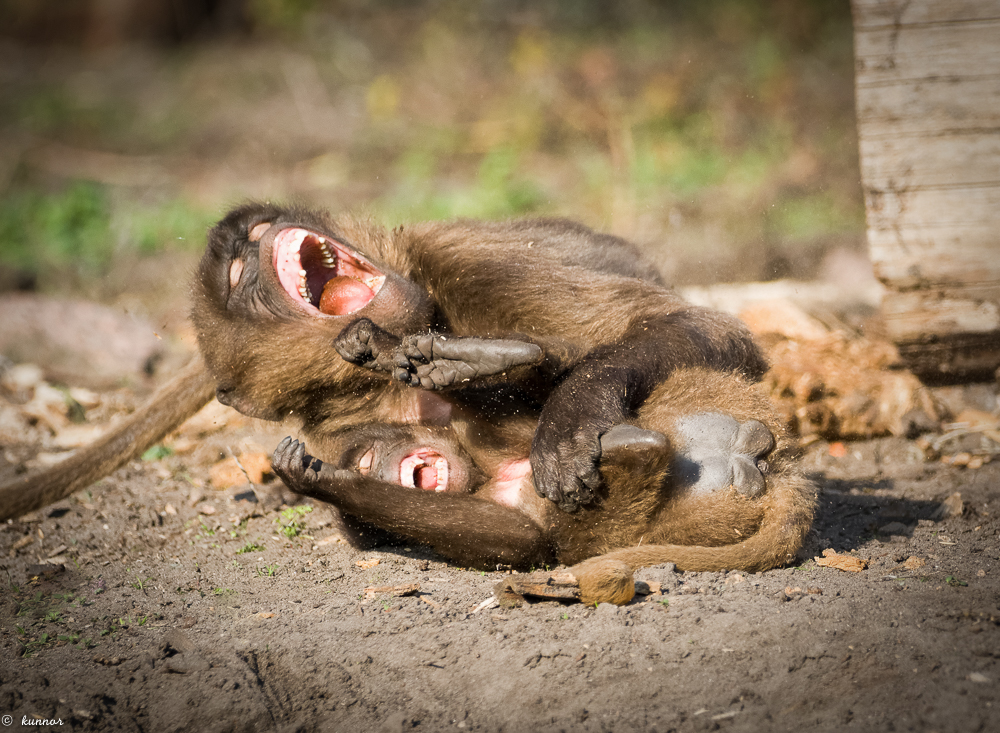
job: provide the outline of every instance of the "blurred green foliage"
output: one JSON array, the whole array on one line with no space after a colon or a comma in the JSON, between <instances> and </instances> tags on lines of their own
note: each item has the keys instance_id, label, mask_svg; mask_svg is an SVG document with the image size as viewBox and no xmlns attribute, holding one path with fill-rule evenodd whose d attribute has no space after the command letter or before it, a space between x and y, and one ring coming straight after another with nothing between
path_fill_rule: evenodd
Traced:
<instances>
[{"instance_id":1,"label":"blurred green foliage","mask_svg":"<svg viewBox=\"0 0 1000 733\"><path fill-rule=\"evenodd\" d=\"M403 219L437 219L455 217L497 218L536 211L541 208L543 194L532 181L518 174L518 152L510 147L499 147L489 151L480 161L474 180L450 187L428 190L427 183L435 179L436 165L435 158L420 150L409 151L399 162L399 179L392 192L375 204L383 218L392 221Z\"/></svg>"},{"instance_id":2,"label":"blurred green foliage","mask_svg":"<svg viewBox=\"0 0 1000 733\"><path fill-rule=\"evenodd\" d=\"M560 214L639 240L674 278L764 278L777 274L769 259L817 264L823 250L836 246L863 247L864 222L854 127L852 34L849 3L729 0L624 1L566 0L499 2L495 0L248 0L243 34L194 36L176 47L134 46L72 53L25 46L0 80L0 123L9 142L0 146L0 264L35 272L66 267L82 276L103 273L119 256L201 248L206 225L229 205L246 197L304 201L331 209L370 209L389 224L418 219ZM86 162L89 151L114 154L105 172ZM33 153L51 143L58 145L58 165Z\"/></svg>"},{"instance_id":3,"label":"blurred green foliage","mask_svg":"<svg viewBox=\"0 0 1000 733\"><path fill-rule=\"evenodd\" d=\"M102 188L92 184L79 182L58 193L47 195L31 190L19 192L0 200L0 263L29 270L73 264L82 271L97 272L110 261L114 249L110 229L110 213L107 198Z\"/></svg>"},{"instance_id":4,"label":"blurred green foliage","mask_svg":"<svg viewBox=\"0 0 1000 733\"><path fill-rule=\"evenodd\" d=\"M215 216L176 198L154 206L130 201L126 211L115 214L107 187L94 183L77 181L58 191L45 193L30 189L16 191L0 200L0 265L36 275L43 286L66 285L59 280L67 273L82 278L98 277L109 272L117 253L132 255L151 254L169 248L196 251L204 246L204 234Z\"/></svg>"}]
</instances>

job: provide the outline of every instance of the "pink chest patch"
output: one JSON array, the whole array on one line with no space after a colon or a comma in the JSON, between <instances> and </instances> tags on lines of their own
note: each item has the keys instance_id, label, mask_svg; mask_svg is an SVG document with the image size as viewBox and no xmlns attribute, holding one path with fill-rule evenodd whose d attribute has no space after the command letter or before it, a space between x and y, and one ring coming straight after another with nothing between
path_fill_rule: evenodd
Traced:
<instances>
[{"instance_id":1,"label":"pink chest patch","mask_svg":"<svg viewBox=\"0 0 1000 733\"><path fill-rule=\"evenodd\" d=\"M498 468L493 497L496 502L503 505L514 507L519 506L521 493L529 483L526 479L531 475L531 468L528 459L519 460L501 463Z\"/></svg>"}]
</instances>

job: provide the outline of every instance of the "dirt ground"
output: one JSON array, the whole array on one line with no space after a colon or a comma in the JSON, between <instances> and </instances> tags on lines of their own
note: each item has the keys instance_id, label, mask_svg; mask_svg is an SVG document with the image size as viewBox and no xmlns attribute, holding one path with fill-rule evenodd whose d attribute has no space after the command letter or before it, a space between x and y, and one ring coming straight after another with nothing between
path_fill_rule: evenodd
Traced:
<instances>
[{"instance_id":1,"label":"dirt ground","mask_svg":"<svg viewBox=\"0 0 1000 733\"><path fill-rule=\"evenodd\" d=\"M630 605L589 607L545 602L507 610L489 599L502 575L452 567L420 546L355 550L339 540L328 508L289 509L279 483L220 476L219 459L270 451L283 432L211 405L168 442L174 454L137 461L91 488L38 512L1 526L0 713L6 729L122 731L563 731L814 730L985 731L998 729L1000 656L1000 459L971 469L927 457L926 443L891 437L845 444L817 441L806 448L804 461L822 489L814 530L796 566L759 574L675 572L670 566L644 569L636 575L648 585ZM26 406L10 393L0 403L4 476L19 463L46 460L56 440L40 418L25 419ZM94 405L87 413L93 423L142 401L132 390L74 394ZM820 566L813 560L827 548L868 561L859 573ZM999 445L976 433L964 435L967 450ZM996 384L973 389L995 400Z\"/></svg>"}]
</instances>

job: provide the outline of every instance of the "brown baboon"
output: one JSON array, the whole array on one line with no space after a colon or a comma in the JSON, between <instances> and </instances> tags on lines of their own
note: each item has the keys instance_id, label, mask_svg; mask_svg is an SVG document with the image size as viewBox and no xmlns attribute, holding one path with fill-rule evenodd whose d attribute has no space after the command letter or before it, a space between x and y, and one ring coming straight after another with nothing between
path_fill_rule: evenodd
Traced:
<instances>
[{"instance_id":1,"label":"brown baboon","mask_svg":"<svg viewBox=\"0 0 1000 733\"><path fill-rule=\"evenodd\" d=\"M534 493L529 460L530 424L519 425L523 437L499 451L480 442L476 434L442 427L370 424L332 432L310 446L321 458L306 454L304 444L288 437L275 451L274 468L292 489L331 503L342 512L409 539L425 543L455 562L475 567L540 566L556 561L572 565L588 600L612 600L619 586L605 578L611 559L631 567L674 561L681 570L765 570L787 562L799 548L812 521L815 488L800 475L789 455L790 446L766 398L739 376L700 369L679 369L657 387L628 423L618 424L602 436L599 466L603 479L595 506L569 514ZM583 562L602 554L601 561Z\"/></svg>"},{"instance_id":2,"label":"brown baboon","mask_svg":"<svg viewBox=\"0 0 1000 733\"><path fill-rule=\"evenodd\" d=\"M478 431L496 431L499 442L511 411L530 413L536 425L530 457L537 492L569 512L590 503L599 484L600 436L629 417L677 367L700 366L759 378L766 366L747 329L732 317L688 304L666 288L629 242L563 220L427 223L387 230L366 222L266 204L252 204L236 208L211 230L193 290L192 316L209 377L196 362L182 379L101 442L80 451L69 464L0 487L0 517L9 518L58 499L112 471L195 412L208 399L210 378L220 401L250 415L270 419L298 418L310 439L343 427L371 422L461 423L463 415L474 414ZM426 365L370 363L364 370L342 358L332 346L345 328L364 317L415 348L428 331L484 340L497 339L506 345L484 347L494 358L477 358L476 388L435 393L435 368L449 369L447 355L426 373Z\"/></svg>"}]
</instances>

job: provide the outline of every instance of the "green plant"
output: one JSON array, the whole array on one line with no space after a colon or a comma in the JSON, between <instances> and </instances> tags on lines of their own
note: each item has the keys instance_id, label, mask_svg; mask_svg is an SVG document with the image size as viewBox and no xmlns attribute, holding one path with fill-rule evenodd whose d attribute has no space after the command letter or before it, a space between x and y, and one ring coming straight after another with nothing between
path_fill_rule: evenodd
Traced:
<instances>
[{"instance_id":1,"label":"green plant","mask_svg":"<svg viewBox=\"0 0 1000 733\"><path fill-rule=\"evenodd\" d=\"M303 521L304 516L312 511L312 506L300 505L298 506L288 507L280 512L279 516L273 522L279 525L278 532L287 538L291 539L300 535L306 527Z\"/></svg>"},{"instance_id":2,"label":"green plant","mask_svg":"<svg viewBox=\"0 0 1000 733\"><path fill-rule=\"evenodd\" d=\"M229 531L229 534L232 539L236 539L240 536L245 535L247 531L247 525L248 521L245 517L234 528Z\"/></svg>"},{"instance_id":3,"label":"green plant","mask_svg":"<svg viewBox=\"0 0 1000 733\"><path fill-rule=\"evenodd\" d=\"M161 444L157 444L147 449L142 455L140 459L147 462L160 460L173 454L173 449Z\"/></svg>"},{"instance_id":4,"label":"green plant","mask_svg":"<svg viewBox=\"0 0 1000 733\"><path fill-rule=\"evenodd\" d=\"M44 632L35 640L27 642L24 646L25 648L23 656L26 658L30 658L38 651L50 643L54 643L57 639Z\"/></svg>"},{"instance_id":5,"label":"green plant","mask_svg":"<svg viewBox=\"0 0 1000 733\"><path fill-rule=\"evenodd\" d=\"M216 529L212 527L205 523L204 519L199 518L200 527L197 536L202 538L213 537L216 535Z\"/></svg>"}]
</instances>

